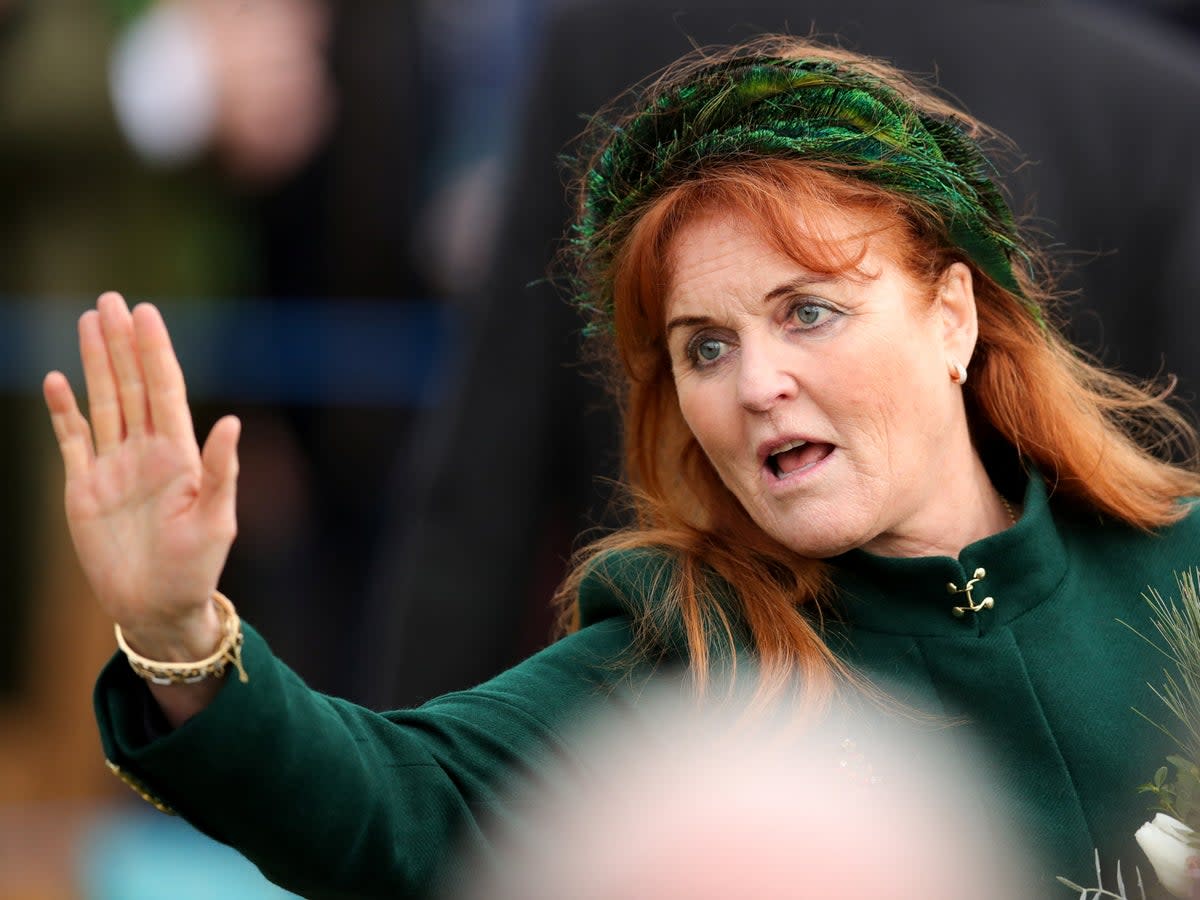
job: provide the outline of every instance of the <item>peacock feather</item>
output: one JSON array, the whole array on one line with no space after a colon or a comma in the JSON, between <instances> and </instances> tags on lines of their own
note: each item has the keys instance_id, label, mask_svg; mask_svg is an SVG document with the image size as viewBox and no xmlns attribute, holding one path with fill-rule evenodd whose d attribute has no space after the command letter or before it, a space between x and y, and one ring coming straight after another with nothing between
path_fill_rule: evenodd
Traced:
<instances>
[{"instance_id":1,"label":"peacock feather","mask_svg":"<svg viewBox=\"0 0 1200 900\"><path fill-rule=\"evenodd\" d=\"M917 110L893 87L871 74L831 60L752 56L728 60L699 70L657 96L623 124L609 127L604 145L585 177L583 210L574 228L573 245L584 268L605 265L607 252L645 205L667 188L693 178L715 162L774 156L833 164L887 190L910 197L938 213L950 242L962 249L990 278L1022 300L1033 317L1044 326L1041 308L1024 297L1013 271L1013 258L1025 256L1011 212L993 179L994 169L977 144L955 119L937 117ZM611 320L611 297L594 296L581 286L576 299L601 325Z\"/></svg>"}]
</instances>

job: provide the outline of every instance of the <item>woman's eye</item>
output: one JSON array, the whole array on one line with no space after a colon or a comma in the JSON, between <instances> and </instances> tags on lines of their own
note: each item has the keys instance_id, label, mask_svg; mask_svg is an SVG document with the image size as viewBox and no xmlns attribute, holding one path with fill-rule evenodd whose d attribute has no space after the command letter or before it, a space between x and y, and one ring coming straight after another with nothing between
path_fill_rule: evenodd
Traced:
<instances>
[{"instance_id":1,"label":"woman's eye","mask_svg":"<svg viewBox=\"0 0 1200 900\"><path fill-rule=\"evenodd\" d=\"M807 328L819 325L832 312L826 306L810 303L802 303L792 308L792 315L797 323Z\"/></svg>"},{"instance_id":2,"label":"woman's eye","mask_svg":"<svg viewBox=\"0 0 1200 900\"><path fill-rule=\"evenodd\" d=\"M695 363L704 365L715 362L723 356L727 348L726 342L710 337L695 341L690 348L690 355Z\"/></svg>"}]
</instances>

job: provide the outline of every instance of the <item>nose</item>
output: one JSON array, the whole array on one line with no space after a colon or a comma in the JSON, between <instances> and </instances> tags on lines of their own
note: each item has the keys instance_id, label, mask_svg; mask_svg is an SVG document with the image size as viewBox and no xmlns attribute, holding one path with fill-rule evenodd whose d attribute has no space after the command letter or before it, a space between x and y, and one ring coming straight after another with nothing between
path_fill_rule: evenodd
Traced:
<instances>
[{"instance_id":1,"label":"nose","mask_svg":"<svg viewBox=\"0 0 1200 900\"><path fill-rule=\"evenodd\" d=\"M781 343L768 339L744 342L740 349L737 387L739 403L745 408L755 412L768 412L780 402L795 397L799 390L799 382L795 359Z\"/></svg>"}]
</instances>

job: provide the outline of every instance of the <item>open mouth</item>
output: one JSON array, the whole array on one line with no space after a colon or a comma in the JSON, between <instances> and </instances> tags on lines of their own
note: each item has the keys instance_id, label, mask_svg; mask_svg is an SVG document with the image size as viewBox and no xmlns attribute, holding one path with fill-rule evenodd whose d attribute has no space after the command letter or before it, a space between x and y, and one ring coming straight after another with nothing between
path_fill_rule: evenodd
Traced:
<instances>
[{"instance_id":1,"label":"open mouth","mask_svg":"<svg viewBox=\"0 0 1200 900\"><path fill-rule=\"evenodd\" d=\"M833 444L796 440L782 445L770 453L766 459L766 467L776 478L783 479L807 470L824 460L834 449Z\"/></svg>"}]
</instances>

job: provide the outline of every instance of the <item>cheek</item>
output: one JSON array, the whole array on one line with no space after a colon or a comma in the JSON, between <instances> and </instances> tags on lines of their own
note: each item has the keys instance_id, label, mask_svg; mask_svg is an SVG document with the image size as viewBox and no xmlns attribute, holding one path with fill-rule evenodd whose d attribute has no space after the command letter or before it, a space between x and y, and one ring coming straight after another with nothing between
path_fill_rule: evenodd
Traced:
<instances>
[{"instance_id":1,"label":"cheek","mask_svg":"<svg viewBox=\"0 0 1200 900\"><path fill-rule=\"evenodd\" d=\"M892 370L882 383L878 396L879 415L886 425L892 469L928 463L951 423L954 410L954 391L945 368L938 358L908 358Z\"/></svg>"},{"instance_id":2,"label":"cheek","mask_svg":"<svg viewBox=\"0 0 1200 900\"><path fill-rule=\"evenodd\" d=\"M719 385L690 378L676 381L676 393L680 411L685 423L704 451L716 466L720 468L724 445L733 439L733 424L728 413L728 409L721 396Z\"/></svg>"},{"instance_id":3,"label":"cheek","mask_svg":"<svg viewBox=\"0 0 1200 900\"><path fill-rule=\"evenodd\" d=\"M939 400L940 385L932 382L926 360L914 357L911 349L893 341L880 344L871 350L854 356L855 363L827 371L826 390L836 408L828 410L831 418L842 424L847 438L862 454L891 455L903 452L935 425L929 418Z\"/></svg>"},{"instance_id":4,"label":"cheek","mask_svg":"<svg viewBox=\"0 0 1200 900\"><path fill-rule=\"evenodd\" d=\"M706 443L705 436L711 427L709 423L712 413L712 405L703 401L703 391L694 390L690 384L681 384L676 380L676 392L677 400L682 417L685 423L703 447Z\"/></svg>"}]
</instances>

